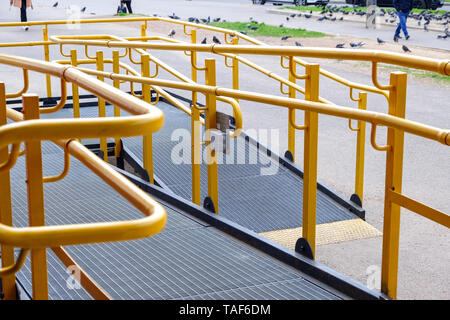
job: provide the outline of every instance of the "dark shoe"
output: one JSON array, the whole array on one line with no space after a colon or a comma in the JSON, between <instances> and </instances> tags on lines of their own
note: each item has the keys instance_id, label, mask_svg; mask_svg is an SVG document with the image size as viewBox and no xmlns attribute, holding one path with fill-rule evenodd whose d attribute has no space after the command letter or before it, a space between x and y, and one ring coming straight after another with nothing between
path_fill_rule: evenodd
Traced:
<instances>
[{"instance_id":1,"label":"dark shoe","mask_svg":"<svg viewBox=\"0 0 450 320\"><path fill-rule=\"evenodd\" d=\"M398 42L399 37L398 36L394 36L394 40L393 38L394 42Z\"/></svg>"},{"instance_id":2,"label":"dark shoe","mask_svg":"<svg viewBox=\"0 0 450 320\"><path fill-rule=\"evenodd\" d=\"M405 39L407 40L411 37L408 35L404 37L406 38Z\"/></svg>"}]
</instances>

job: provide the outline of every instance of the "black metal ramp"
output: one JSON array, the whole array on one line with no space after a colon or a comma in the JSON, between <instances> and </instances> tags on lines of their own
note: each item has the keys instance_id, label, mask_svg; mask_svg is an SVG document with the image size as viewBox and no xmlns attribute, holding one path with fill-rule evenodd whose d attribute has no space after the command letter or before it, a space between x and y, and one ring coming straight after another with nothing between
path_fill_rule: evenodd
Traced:
<instances>
[{"instance_id":1,"label":"black metal ramp","mask_svg":"<svg viewBox=\"0 0 450 320\"><path fill-rule=\"evenodd\" d=\"M315 279L270 255L228 234L193 216L185 210L189 206L186 201L182 209L166 202L171 196L166 194L164 204L167 211L168 221L164 230L155 236L135 241L64 247L68 252L91 277L114 299L347 299L346 295ZM138 218L143 215L72 156L70 173L63 181L45 184L46 225L52 225L102 221L117 221ZM69 273L48 248L50 299L90 299L89 295L82 289L71 289ZM13 203L14 225L20 227L28 225L24 160L22 156L11 172ZM44 175L55 175L63 169L63 153L46 141L43 146ZM25 297L31 295L30 271L28 262L16 276ZM164 195L163 189L158 189L159 195ZM255 236L249 230L248 237ZM317 267L321 274L325 271Z\"/></svg>"},{"instance_id":2,"label":"black metal ramp","mask_svg":"<svg viewBox=\"0 0 450 320\"><path fill-rule=\"evenodd\" d=\"M229 155L223 154L219 161L218 169L219 179L219 211L220 215L256 232L302 227L302 198L303 182L300 171L284 160L285 166L280 158L260 146L245 135L242 135L233 142L234 146ZM190 117L178 109L166 103L159 103L158 107L165 113L165 123L163 128L153 136L154 170L157 183L161 181L163 186L186 199L191 199L192 195L190 155L190 139L182 134L190 132ZM356 219L362 209L337 196L322 186L317 192L317 224ZM142 138L123 138L125 157L134 161L136 166L142 166ZM201 166L201 201L207 196L207 172L205 160ZM182 143L189 154L180 153Z\"/></svg>"}]
</instances>

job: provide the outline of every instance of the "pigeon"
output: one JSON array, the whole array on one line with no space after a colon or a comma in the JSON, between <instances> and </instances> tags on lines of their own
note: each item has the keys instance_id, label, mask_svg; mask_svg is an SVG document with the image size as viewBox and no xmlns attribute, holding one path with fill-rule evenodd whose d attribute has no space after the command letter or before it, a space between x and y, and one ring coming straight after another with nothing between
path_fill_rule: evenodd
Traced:
<instances>
[{"instance_id":1,"label":"pigeon","mask_svg":"<svg viewBox=\"0 0 450 320\"><path fill-rule=\"evenodd\" d=\"M259 28L256 26L252 27L250 29L255 31Z\"/></svg>"},{"instance_id":2,"label":"pigeon","mask_svg":"<svg viewBox=\"0 0 450 320\"><path fill-rule=\"evenodd\" d=\"M439 39L445 39L449 36L447 34L441 35L442 34L438 34L437 37Z\"/></svg>"},{"instance_id":3,"label":"pigeon","mask_svg":"<svg viewBox=\"0 0 450 320\"><path fill-rule=\"evenodd\" d=\"M213 42L217 44L221 44L220 40L215 36L213 36Z\"/></svg>"},{"instance_id":4,"label":"pigeon","mask_svg":"<svg viewBox=\"0 0 450 320\"><path fill-rule=\"evenodd\" d=\"M404 52L411 52L411 51L407 46L403 45L402 44L402 48Z\"/></svg>"},{"instance_id":5,"label":"pigeon","mask_svg":"<svg viewBox=\"0 0 450 320\"><path fill-rule=\"evenodd\" d=\"M57 7L58 6L58 2L54 3L53 7Z\"/></svg>"},{"instance_id":6,"label":"pigeon","mask_svg":"<svg viewBox=\"0 0 450 320\"><path fill-rule=\"evenodd\" d=\"M292 37L290 36L284 36L280 39L282 40L283 40L283 41L288 39Z\"/></svg>"},{"instance_id":7,"label":"pigeon","mask_svg":"<svg viewBox=\"0 0 450 320\"><path fill-rule=\"evenodd\" d=\"M309 19L309 17L310 19L312 15L310 14L305 14L305 16L304 14L305 18Z\"/></svg>"},{"instance_id":8,"label":"pigeon","mask_svg":"<svg viewBox=\"0 0 450 320\"><path fill-rule=\"evenodd\" d=\"M353 48L357 48L358 46L358 44L352 43L350 43L350 46Z\"/></svg>"},{"instance_id":9,"label":"pigeon","mask_svg":"<svg viewBox=\"0 0 450 320\"><path fill-rule=\"evenodd\" d=\"M282 24L280 24L279 27L282 28L285 26Z\"/></svg>"},{"instance_id":10,"label":"pigeon","mask_svg":"<svg viewBox=\"0 0 450 320\"><path fill-rule=\"evenodd\" d=\"M386 42L380 38L377 37L377 40L378 44L381 44Z\"/></svg>"},{"instance_id":11,"label":"pigeon","mask_svg":"<svg viewBox=\"0 0 450 320\"><path fill-rule=\"evenodd\" d=\"M336 48L344 48L345 43L344 45L344 43L340 43L336 45Z\"/></svg>"},{"instance_id":12,"label":"pigeon","mask_svg":"<svg viewBox=\"0 0 450 320\"><path fill-rule=\"evenodd\" d=\"M207 38L205 37L201 42L201 44L206 44L207 42Z\"/></svg>"},{"instance_id":13,"label":"pigeon","mask_svg":"<svg viewBox=\"0 0 450 320\"><path fill-rule=\"evenodd\" d=\"M286 17L286 21L289 21L289 17Z\"/></svg>"},{"instance_id":14,"label":"pigeon","mask_svg":"<svg viewBox=\"0 0 450 320\"><path fill-rule=\"evenodd\" d=\"M83 14L86 10L86 7L84 7L80 10Z\"/></svg>"},{"instance_id":15,"label":"pigeon","mask_svg":"<svg viewBox=\"0 0 450 320\"><path fill-rule=\"evenodd\" d=\"M301 47L302 45L302 44L296 41L295 44L297 46Z\"/></svg>"},{"instance_id":16,"label":"pigeon","mask_svg":"<svg viewBox=\"0 0 450 320\"><path fill-rule=\"evenodd\" d=\"M173 29L169 32L168 36L171 37L173 37L175 34L176 33L174 29Z\"/></svg>"}]
</instances>

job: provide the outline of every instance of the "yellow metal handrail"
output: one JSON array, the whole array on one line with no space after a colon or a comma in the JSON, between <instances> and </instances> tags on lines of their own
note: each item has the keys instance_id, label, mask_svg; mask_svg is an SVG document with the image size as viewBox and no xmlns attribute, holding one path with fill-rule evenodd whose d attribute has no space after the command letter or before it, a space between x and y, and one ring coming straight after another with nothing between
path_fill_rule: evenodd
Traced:
<instances>
[{"instance_id":1,"label":"yellow metal handrail","mask_svg":"<svg viewBox=\"0 0 450 320\"><path fill-rule=\"evenodd\" d=\"M450 75L450 60L442 60L423 57L408 56L397 53L379 50L360 50L323 48L305 47L271 46L255 46L208 44L158 43L152 43L136 41L114 41L86 40L66 39L65 36L53 36L49 38L55 42L61 44L99 46L111 48L132 48L162 50L181 51L190 51L214 53L252 54L263 55L286 56L298 56L311 58L330 59L352 60L357 61L367 61L375 63L383 63L435 72L444 75Z\"/></svg>"},{"instance_id":2,"label":"yellow metal handrail","mask_svg":"<svg viewBox=\"0 0 450 320\"><path fill-rule=\"evenodd\" d=\"M445 145L450 145L450 129L441 129L426 125L413 121L400 118L382 113L336 105L332 105L319 102L314 102L251 92L249 91L237 90L221 87L186 83L168 80L162 80L146 78L138 76L130 76L86 69L80 69L88 74L103 76L115 80L134 81L132 82L143 83L176 89L199 92L206 94L211 94L220 97L232 97L236 99L240 99L302 110L306 110L338 117L368 122L376 125L380 125L393 128L439 142Z\"/></svg>"},{"instance_id":3,"label":"yellow metal handrail","mask_svg":"<svg viewBox=\"0 0 450 320\"><path fill-rule=\"evenodd\" d=\"M395 298L396 292L400 206L407 208L445 226L450 227L450 220L448 215L418 202L401 194L403 155L403 136L405 132L431 139L450 146L450 130L437 128L412 121L405 120L406 82L406 74L393 72L388 85L379 84L377 77L377 63L385 63L431 71L445 75L450 75L450 61L408 56L382 51L287 47L281 46L270 47L249 37L228 30L161 18L131 18L123 21L146 21L142 27L140 39L151 40L144 37L148 21L164 21L183 25L185 30L187 26L221 32L226 35L234 35L258 46L215 45L204 45L169 42L171 43L158 44L139 41L126 41L122 38L109 36L93 36L89 39L83 36L61 36L50 38L61 46L65 44L75 44L85 46L100 46L112 48L124 48L129 55L133 50L147 56L146 49L166 50L191 52L192 68L198 67L193 56L197 51L223 55L237 60L238 54L258 54L285 57L289 59L290 80L279 82L290 87L289 98L282 98L270 95L217 87L215 81L215 67L213 59L205 61L206 85L198 85L195 78L185 81L186 77L168 67L167 71L183 82L153 79L146 69L146 76L142 76L137 73L132 75L121 75L117 71L108 74L101 70L78 69L82 71L103 78L110 78L117 82L124 81L141 83L146 86L159 86L204 93L207 97L207 104L215 111L215 99L226 98L240 99L287 107L289 111L291 126L298 129L306 129L306 133L312 137L305 143L305 160L308 155L312 167L305 168L305 176L310 174L310 180L305 179L304 183L311 192L315 186L317 158L317 114L325 114L349 119L358 120L358 135L362 142L364 137L360 134L366 122L372 124L371 141L374 149L386 152L385 220L383 234L382 291ZM375 87L359 85L346 80L320 69L317 65L303 63L294 57L312 57L324 59L341 59L361 61L368 61L372 63L372 81ZM358 102L358 110L328 103L321 103L318 93L318 77L319 73L350 87L350 99ZM367 106L366 93L360 91L358 99L353 98L353 89L358 89L381 94L387 98L389 103L389 115L365 110ZM314 249L315 239L315 215L314 198L310 197L305 202L312 207L304 209L304 235ZM306 101L295 99L295 95L291 95L291 89L298 89L290 77L294 78L305 78L309 87L304 89ZM376 126L385 126L389 129L386 146L376 145ZM296 125L293 113L295 109L305 110L305 126ZM305 66L305 75L298 75L295 68L297 63ZM204 110L195 107L194 93L192 113ZM116 22L115 18L95 21L99 22ZM130 56L133 61L143 66L143 60L137 62Z\"/></svg>"},{"instance_id":4,"label":"yellow metal handrail","mask_svg":"<svg viewBox=\"0 0 450 320\"><path fill-rule=\"evenodd\" d=\"M72 82L104 98L134 115L130 117L118 118L89 119L35 120L24 120L24 114L6 107L6 116L16 122L11 124L0 126L0 150L13 143L13 149L9 158L18 156L17 148L22 141L28 142L46 140L51 140L62 147L80 160L89 168L140 210L146 217L141 219L126 221L56 226L35 226L17 229L0 223L0 243L7 246L23 248L18 260L14 264L0 270L0 276L4 277L19 270L23 264L27 251L32 249L111 241L119 241L136 239L156 234L164 228L166 221L165 211L161 205L149 197L141 190L94 155L73 138L129 136L141 135L157 131L163 126L163 115L160 110L101 82L73 68L26 58L0 54L0 63L23 68L59 77L65 81Z\"/></svg>"}]
</instances>

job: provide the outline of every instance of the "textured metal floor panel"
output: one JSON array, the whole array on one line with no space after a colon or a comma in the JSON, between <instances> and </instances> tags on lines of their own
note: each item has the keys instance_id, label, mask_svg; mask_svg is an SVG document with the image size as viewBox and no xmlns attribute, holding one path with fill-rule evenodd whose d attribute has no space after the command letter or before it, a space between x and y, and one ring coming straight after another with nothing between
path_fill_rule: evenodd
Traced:
<instances>
[{"instance_id":1,"label":"textured metal floor panel","mask_svg":"<svg viewBox=\"0 0 450 320\"><path fill-rule=\"evenodd\" d=\"M193 299L204 296L215 296L219 299L225 299L231 296L239 300L243 294L253 291L257 297L267 299L339 299L335 295L304 279L298 272L270 257L260 253L214 229L205 227L200 229L180 230L176 232L167 231L148 239L126 242L73 247L67 249L73 257L83 257L81 265L115 299ZM282 296L282 291L290 289L291 295ZM102 255L103 259L96 259L98 255ZM94 264L87 262L95 259Z\"/></svg>"},{"instance_id":2,"label":"textured metal floor panel","mask_svg":"<svg viewBox=\"0 0 450 320\"><path fill-rule=\"evenodd\" d=\"M239 137L232 155L224 155L218 166L219 180L219 210L221 215L245 227L257 232L302 227L302 195L303 181L293 173L279 165L264 152L259 151L254 145L245 142L245 138ZM176 164L171 161L174 148L180 143L180 139L172 139L172 135L178 129L190 129L190 120L188 116L171 106L163 103L157 105L165 113L165 123L163 129L153 135L154 165L154 172L169 189L186 199L191 199L192 194L191 179L191 164ZM345 208L341 206L322 192L318 190L317 197L317 224L353 219L355 215ZM142 138L128 138L123 140L126 147L142 161ZM201 200L207 196L207 173L206 164L201 164ZM272 167L277 166L276 174L264 175L260 169ZM256 164L251 160L249 153L258 155ZM190 160L190 154L184 154L184 159ZM184 150L190 150L190 139L188 145ZM226 157L233 159L231 163L226 161ZM246 148L237 148L240 144ZM178 133L173 136L178 137Z\"/></svg>"},{"instance_id":3,"label":"textured metal floor panel","mask_svg":"<svg viewBox=\"0 0 450 320\"><path fill-rule=\"evenodd\" d=\"M48 271L49 297L53 300L92 300L92 298L86 290L83 287L75 289L74 283L72 278L70 278L70 274L66 272L66 268L62 262L57 257L49 248L47 251ZM25 296L30 300L32 296L32 290L30 262L29 255L24 266L16 276L19 283L20 289Z\"/></svg>"},{"instance_id":4,"label":"textured metal floor panel","mask_svg":"<svg viewBox=\"0 0 450 320\"><path fill-rule=\"evenodd\" d=\"M270 300L308 300L312 299L325 300L333 300L334 296L318 291L316 285L304 279L295 279L293 280L288 280L267 284L263 284L246 287L199 295L186 297L182 299L189 300ZM265 294L261 294L261 292L270 292L270 298Z\"/></svg>"},{"instance_id":5,"label":"textured metal floor panel","mask_svg":"<svg viewBox=\"0 0 450 320\"><path fill-rule=\"evenodd\" d=\"M206 226L166 206L168 221L166 228L156 236L134 241L64 247L68 252L93 279L114 299L207 299L211 297L218 299L240 299L244 297L262 299L341 299L337 295L321 287L320 283L313 283L297 270L211 227ZM57 183L45 184L46 200L46 221L48 225L131 219L141 217L140 213L118 195L103 182L76 160L72 158L72 166L67 178ZM64 265L56 259L54 254L48 249L49 279L50 299L90 299L83 289L68 289L67 284L69 277ZM26 196L26 186L24 180L24 159L20 158L17 165L12 169L14 225L25 226L28 220L25 202ZM44 171L58 171L58 164L61 168L61 153L43 154L44 164ZM31 296L31 286L28 260L26 265L17 275L18 281Z\"/></svg>"}]
</instances>

